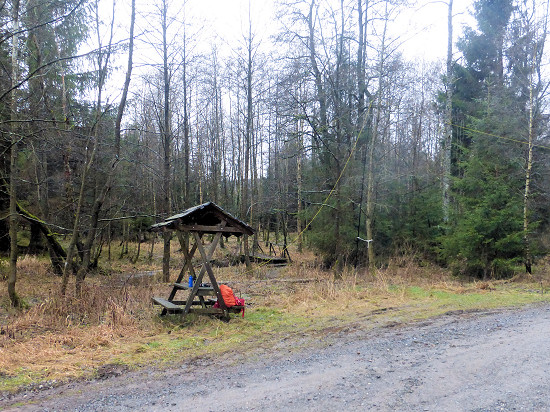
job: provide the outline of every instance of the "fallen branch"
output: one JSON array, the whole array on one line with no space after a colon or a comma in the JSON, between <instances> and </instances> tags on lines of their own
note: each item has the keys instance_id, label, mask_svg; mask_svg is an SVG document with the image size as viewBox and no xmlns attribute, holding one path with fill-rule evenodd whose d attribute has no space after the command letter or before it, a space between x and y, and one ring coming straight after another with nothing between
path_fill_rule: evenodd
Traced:
<instances>
[{"instance_id":1,"label":"fallen branch","mask_svg":"<svg viewBox=\"0 0 550 412\"><path fill-rule=\"evenodd\" d=\"M40 230L46 239L53 269L56 274L61 275L63 271L63 266L67 255L64 249L57 239L55 235L44 221L33 215L18 203L17 208L18 213L26 220L30 223L38 226Z\"/></svg>"}]
</instances>

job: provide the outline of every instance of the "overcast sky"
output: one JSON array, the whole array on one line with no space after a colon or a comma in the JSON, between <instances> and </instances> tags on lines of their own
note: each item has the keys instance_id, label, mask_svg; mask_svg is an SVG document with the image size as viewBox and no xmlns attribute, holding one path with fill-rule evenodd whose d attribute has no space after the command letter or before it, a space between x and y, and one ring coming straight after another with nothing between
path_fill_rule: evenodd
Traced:
<instances>
[{"instance_id":1,"label":"overcast sky","mask_svg":"<svg viewBox=\"0 0 550 412\"><path fill-rule=\"evenodd\" d=\"M249 0L186 0L185 15L182 10L183 0L171 0L171 13L176 13L178 19L191 25L191 32L201 28L195 40L202 52L209 52L213 43L230 53L243 41L243 36L248 30ZM441 0L419 0L417 5L403 10L387 28L392 36L400 36L401 50L406 58L417 61L444 61L446 57L447 39L447 5ZM148 39L144 36L136 43L134 77L149 70L152 63L161 61L160 49L147 46L146 41L152 41L150 37L160 33L159 24L151 21L151 16L144 18L154 7L155 1L136 0L138 15L136 33L140 33L146 30L152 31ZM269 37L277 32L279 25L275 16L277 0L250 0L252 25L256 41L260 41L265 52L271 43ZM463 23L475 24L467 11L473 0L454 0L454 42L461 35ZM117 0L116 7L117 39L127 39L130 13L130 0ZM117 100L122 79L125 71L126 57L122 55L117 55L118 67L111 79L113 93L108 93L110 101ZM100 0L105 20L109 22L112 12L112 0ZM338 8L341 0L323 0L329 2L334 2L334 7ZM108 33L106 28L103 32L106 41Z\"/></svg>"},{"instance_id":2,"label":"overcast sky","mask_svg":"<svg viewBox=\"0 0 550 412\"><path fill-rule=\"evenodd\" d=\"M447 44L447 6L443 1L425 0L419 0L417 5L408 9L399 15L389 28L391 32L402 37L405 41L402 50L406 57L413 58L421 57L430 60L445 59ZM188 0L188 8L206 21L211 28L209 32L217 32L226 40L242 38L242 34L247 32L249 0ZM277 30L277 23L275 19L275 0L250 0L252 20L255 32L258 36L266 38ZM454 40L462 33L462 25L467 21L472 25L472 19L467 12L473 0L455 0L453 5L454 23ZM340 0L332 0L336 7L340 4Z\"/></svg>"},{"instance_id":3,"label":"overcast sky","mask_svg":"<svg viewBox=\"0 0 550 412\"><path fill-rule=\"evenodd\" d=\"M277 32L278 24L275 17L276 0L186 0L186 9L185 20L193 20L193 26L198 27L202 24L203 28L200 34L200 41L209 47L215 34L220 37L219 43L231 44L241 39L247 31L249 7L250 2L253 31L258 38L263 38L265 43L269 43L269 36ZM403 53L410 58L422 57L429 60L444 59L446 55L447 39L447 6L443 0L418 0L416 5L406 9L390 24L389 29L393 35L398 35L407 40L403 45ZM473 0L454 0L454 36L455 42L462 31L462 25L467 21L473 25L472 19L467 12ZM121 35L127 35L127 26L124 20L129 20L130 0L117 0L117 21ZM156 1L135 0L140 14L146 14ZM112 7L112 0L101 0L106 14L110 14ZM178 10L184 2L180 0L172 0L171 10ZM340 0L324 0L335 4L335 8L339 8ZM141 21L142 28L149 25L151 21ZM181 12L178 18L184 19Z\"/></svg>"}]
</instances>

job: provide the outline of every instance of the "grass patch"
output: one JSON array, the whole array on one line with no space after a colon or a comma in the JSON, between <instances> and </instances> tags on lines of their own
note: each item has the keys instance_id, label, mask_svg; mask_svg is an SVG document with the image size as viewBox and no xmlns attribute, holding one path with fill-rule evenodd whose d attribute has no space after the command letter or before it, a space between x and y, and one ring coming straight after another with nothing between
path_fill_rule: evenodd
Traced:
<instances>
[{"instance_id":1,"label":"grass patch","mask_svg":"<svg viewBox=\"0 0 550 412\"><path fill-rule=\"evenodd\" d=\"M270 341L266 342L266 336L282 336L304 327L309 324L306 318L283 312L275 309L261 307L250 311L245 318L235 317L228 323L208 318L196 319L194 323L184 327L179 326L174 318L174 328L154 336L154 341L137 344L134 349L130 347L111 361L124 364L133 367L153 364L157 366L167 365L182 359L188 359L221 356L226 353L233 352L254 351L261 347L268 347Z\"/></svg>"},{"instance_id":2,"label":"grass patch","mask_svg":"<svg viewBox=\"0 0 550 412\"><path fill-rule=\"evenodd\" d=\"M30 385L32 383L38 380L42 380L43 376L38 373L29 374L23 370L19 369L15 371L14 370L13 375L5 375L0 378L1 386L2 390L6 390L8 391L13 390Z\"/></svg>"}]
</instances>

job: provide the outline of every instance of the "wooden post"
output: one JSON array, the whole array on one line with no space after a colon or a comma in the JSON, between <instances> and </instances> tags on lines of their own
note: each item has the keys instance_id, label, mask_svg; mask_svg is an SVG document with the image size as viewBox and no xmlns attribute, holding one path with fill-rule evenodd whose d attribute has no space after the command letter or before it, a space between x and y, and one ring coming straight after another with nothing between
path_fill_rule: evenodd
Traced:
<instances>
[{"instance_id":1,"label":"wooden post","mask_svg":"<svg viewBox=\"0 0 550 412\"><path fill-rule=\"evenodd\" d=\"M209 262L214 252L221 237L221 232L217 233L209 249L208 253L205 253L204 247L202 246L201 237L197 232L193 233L196 242L195 246L198 248L203 260L203 267L202 267L190 293L183 313L184 316L189 313L193 300L197 293L199 286L206 271L210 272L209 273L209 277L213 280L213 274L211 275L212 270L210 266ZM218 287L216 291L217 282L214 287L215 277L212 283L218 299L221 295Z\"/></svg>"},{"instance_id":2,"label":"wooden post","mask_svg":"<svg viewBox=\"0 0 550 412\"><path fill-rule=\"evenodd\" d=\"M225 311L227 308L224 301L210 264L210 260L213 252L213 250L210 251L209 255L206 255L205 251L200 241L198 241L198 248L200 252L204 262L204 267L208 273L211 282L221 308ZM221 236L221 232L217 233L213 243L214 246L218 241ZM198 234L194 232L195 240L199 239Z\"/></svg>"},{"instance_id":3,"label":"wooden post","mask_svg":"<svg viewBox=\"0 0 550 412\"><path fill-rule=\"evenodd\" d=\"M181 283L186 272L187 267L192 274L194 278L196 278L192 264L192 259L197 249L197 245L195 244L190 251L183 248L182 249L185 259L183 267L178 276L176 283ZM172 301L177 293L177 289L173 288L168 298L168 301ZM161 315L163 316L167 314L167 308L163 308ZM199 282L194 282L197 283Z\"/></svg>"}]
</instances>

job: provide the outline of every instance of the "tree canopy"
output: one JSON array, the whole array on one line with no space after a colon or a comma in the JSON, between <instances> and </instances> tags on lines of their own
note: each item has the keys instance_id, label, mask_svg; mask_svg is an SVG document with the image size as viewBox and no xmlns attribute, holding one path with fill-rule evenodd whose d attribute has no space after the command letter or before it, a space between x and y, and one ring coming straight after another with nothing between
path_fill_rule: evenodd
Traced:
<instances>
[{"instance_id":1,"label":"tree canopy","mask_svg":"<svg viewBox=\"0 0 550 412\"><path fill-rule=\"evenodd\" d=\"M380 2L298 0L277 2L278 35L264 43L255 33L252 14L243 26L241 41L231 45L211 38L192 18L187 4L160 0L138 13L136 28L121 36L117 21L134 21L135 3L105 7L104 1L14 0L0 8L0 20L4 30L0 40L0 128L1 132L0 251L14 250L10 237L36 253L48 249L58 273L64 272L64 283L74 270L83 282L86 272L97 267L106 238L141 234L144 225L196 204L213 200L256 229L252 249L264 242L297 242L318 252L325 266L340 272L345 264L373 267L406 250L472 277L508 277L523 261L530 268L532 257L546 253L544 237L548 234L549 147L548 74L544 65L548 1L482 0L473 1L474 26L464 28L450 50L447 73L440 62L418 62L405 58L392 25L399 14L411 12L406 2L385 0ZM72 239L66 251L56 247L53 238L63 233ZM445 125L450 126L450 148L446 151ZM131 71L138 60L139 71ZM170 239L165 237L166 254Z\"/></svg>"}]
</instances>

